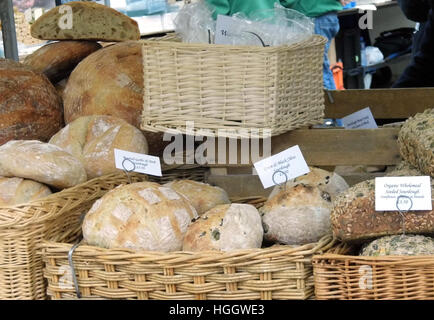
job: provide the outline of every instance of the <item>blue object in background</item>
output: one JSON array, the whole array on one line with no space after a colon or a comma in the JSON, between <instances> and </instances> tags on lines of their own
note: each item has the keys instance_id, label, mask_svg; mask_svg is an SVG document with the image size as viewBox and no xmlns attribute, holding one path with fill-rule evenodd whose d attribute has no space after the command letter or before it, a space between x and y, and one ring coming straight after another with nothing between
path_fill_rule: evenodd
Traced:
<instances>
[{"instance_id":1,"label":"blue object in background","mask_svg":"<svg viewBox=\"0 0 434 320\"><path fill-rule=\"evenodd\" d=\"M128 16L133 17L164 13L167 11L167 0L126 0L126 12Z\"/></svg>"},{"instance_id":2,"label":"blue object in background","mask_svg":"<svg viewBox=\"0 0 434 320\"><path fill-rule=\"evenodd\" d=\"M3 46L3 42L0 46L0 58L5 58Z\"/></svg>"},{"instance_id":3,"label":"blue object in background","mask_svg":"<svg viewBox=\"0 0 434 320\"><path fill-rule=\"evenodd\" d=\"M351 9L356 7L356 1L353 1L349 3L343 7L344 11L346 9Z\"/></svg>"}]
</instances>

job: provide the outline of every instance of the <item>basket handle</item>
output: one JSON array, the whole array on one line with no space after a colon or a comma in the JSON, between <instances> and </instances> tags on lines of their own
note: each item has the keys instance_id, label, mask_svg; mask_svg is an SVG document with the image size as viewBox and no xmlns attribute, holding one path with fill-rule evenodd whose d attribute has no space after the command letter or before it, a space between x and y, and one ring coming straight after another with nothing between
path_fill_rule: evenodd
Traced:
<instances>
[{"instance_id":1,"label":"basket handle","mask_svg":"<svg viewBox=\"0 0 434 320\"><path fill-rule=\"evenodd\" d=\"M81 242L79 242L74 245L71 248L68 253L68 259L69 265L71 269L72 277L74 283L76 294L79 299L82 297L80 292L77 279L75 270L75 266L72 258L74 251L79 247L80 243Z\"/></svg>"}]
</instances>

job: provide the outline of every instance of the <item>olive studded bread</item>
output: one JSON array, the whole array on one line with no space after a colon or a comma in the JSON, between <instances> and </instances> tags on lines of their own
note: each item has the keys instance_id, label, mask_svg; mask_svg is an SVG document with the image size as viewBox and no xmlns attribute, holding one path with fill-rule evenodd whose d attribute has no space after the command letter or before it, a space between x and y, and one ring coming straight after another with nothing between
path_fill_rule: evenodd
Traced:
<instances>
[{"instance_id":1,"label":"olive studded bread","mask_svg":"<svg viewBox=\"0 0 434 320\"><path fill-rule=\"evenodd\" d=\"M419 255L434 255L434 238L420 235L403 235L386 236L375 240L365 245L362 249L360 253L361 256L381 256L396 255L405 256L412 255L410 256Z\"/></svg>"},{"instance_id":2,"label":"olive studded bread","mask_svg":"<svg viewBox=\"0 0 434 320\"><path fill-rule=\"evenodd\" d=\"M402 234L403 230L403 219L401 214L397 211L375 211L375 180L368 180L355 185L340 195L335 199L331 217L333 232L336 237L345 242L358 242L388 235ZM429 211L409 211L404 214L404 225L406 233L423 234L434 234L434 210Z\"/></svg>"},{"instance_id":3,"label":"olive studded bread","mask_svg":"<svg viewBox=\"0 0 434 320\"><path fill-rule=\"evenodd\" d=\"M425 112L417 114L406 121L399 133L398 142L401 155L405 160L417 168L424 174L434 177L434 108L425 110Z\"/></svg>"},{"instance_id":4,"label":"olive studded bread","mask_svg":"<svg viewBox=\"0 0 434 320\"><path fill-rule=\"evenodd\" d=\"M31 35L37 39L52 40L85 40L108 41L115 41L140 40L140 32L136 21L121 13L109 7L92 2L86 2L74 1L52 9L45 13L34 22L31 27Z\"/></svg>"}]
</instances>

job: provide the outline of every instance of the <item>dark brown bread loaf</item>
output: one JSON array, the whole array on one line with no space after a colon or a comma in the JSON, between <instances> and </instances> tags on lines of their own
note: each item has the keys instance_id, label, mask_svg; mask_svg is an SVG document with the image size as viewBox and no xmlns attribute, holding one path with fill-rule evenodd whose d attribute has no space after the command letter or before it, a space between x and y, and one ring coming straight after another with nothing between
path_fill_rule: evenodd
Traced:
<instances>
[{"instance_id":1,"label":"dark brown bread loaf","mask_svg":"<svg viewBox=\"0 0 434 320\"><path fill-rule=\"evenodd\" d=\"M46 141L62 127L63 122L61 100L54 87L47 78L43 75L33 71L28 67L14 61L5 59L0 59L0 146L10 140L33 139Z\"/></svg>"}]
</instances>

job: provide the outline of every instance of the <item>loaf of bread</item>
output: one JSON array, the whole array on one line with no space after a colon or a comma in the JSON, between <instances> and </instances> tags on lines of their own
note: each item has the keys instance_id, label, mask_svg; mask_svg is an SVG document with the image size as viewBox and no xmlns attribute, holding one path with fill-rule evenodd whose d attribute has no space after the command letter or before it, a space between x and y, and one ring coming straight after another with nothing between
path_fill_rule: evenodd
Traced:
<instances>
[{"instance_id":1,"label":"loaf of bread","mask_svg":"<svg viewBox=\"0 0 434 320\"><path fill-rule=\"evenodd\" d=\"M375 211L375 180L368 180L355 185L337 197L334 202L334 207L331 214L332 225L335 236L345 242L358 242L388 235L402 234L403 230L403 221L406 233L421 234L434 234L434 211L412 211L406 212L403 219L401 214L397 211Z\"/></svg>"},{"instance_id":2,"label":"loaf of bread","mask_svg":"<svg viewBox=\"0 0 434 320\"><path fill-rule=\"evenodd\" d=\"M39 199L43 198L51 194L51 190L46 186L40 183L30 180L15 177L11 178L0 177L0 206L8 206L26 203Z\"/></svg>"},{"instance_id":3,"label":"loaf of bread","mask_svg":"<svg viewBox=\"0 0 434 320\"><path fill-rule=\"evenodd\" d=\"M87 180L86 172L81 162L69 153L57 146L50 144L34 140L12 140L0 147L0 176L9 177L17 177L29 179L61 189L74 186Z\"/></svg>"},{"instance_id":4,"label":"loaf of bread","mask_svg":"<svg viewBox=\"0 0 434 320\"><path fill-rule=\"evenodd\" d=\"M260 248L262 244L263 236L263 230L261 222L261 218L258 211L254 206L247 204L227 204L223 205L218 205L201 216L189 226L183 242L183 251L204 251L213 250L230 251L239 249Z\"/></svg>"},{"instance_id":5,"label":"loaf of bread","mask_svg":"<svg viewBox=\"0 0 434 320\"><path fill-rule=\"evenodd\" d=\"M96 201L84 219L82 228L84 240L91 245L107 248L126 248L139 251L156 251L167 252L181 250L184 237L188 227L193 219L197 217L196 211L184 197L171 189L152 182L144 182L120 186L109 192L100 199Z\"/></svg>"},{"instance_id":6,"label":"loaf of bread","mask_svg":"<svg viewBox=\"0 0 434 320\"><path fill-rule=\"evenodd\" d=\"M230 201L226 191L218 187L212 186L208 184L190 180L176 180L166 184L166 186L171 188L186 197L191 203L196 210L199 215L201 215L218 205L225 204L230 204Z\"/></svg>"},{"instance_id":7,"label":"loaf of bread","mask_svg":"<svg viewBox=\"0 0 434 320\"><path fill-rule=\"evenodd\" d=\"M381 256L396 255L403 256L426 255L434 255L434 238L420 235L412 235L400 235L386 236L375 240L365 245L362 249L360 253L361 256Z\"/></svg>"},{"instance_id":8,"label":"loaf of bread","mask_svg":"<svg viewBox=\"0 0 434 320\"><path fill-rule=\"evenodd\" d=\"M56 145L69 152L82 162L86 170L87 175L89 179L119 171L115 167L114 149L117 149L144 154L148 154L148 147L146 139L140 130L121 119L108 116L86 116L77 119L69 124L50 139L49 143Z\"/></svg>"},{"instance_id":9,"label":"loaf of bread","mask_svg":"<svg viewBox=\"0 0 434 320\"><path fill-rule=\"evenodd\" d=\"M62 107L61 100L53 86L47 78L41 74L35 72L26 66L14 61L0 58L0 145L10 140L33 139L46 141L62 127L63 121Z\"/></svg>"},{"instance_id":10,"label":"loaf of bread","mask_svg":"<svg viewBox=\"0 0 434 320\"><path fill-rule=\"evenodd\" d=\"M74 1L52 9L45 13L34 22L31 27L31 35L37 39L52 40L85 40L108 41L115 41L140 40L140 32L136 21L121 13L109 7L92 2L86 2Z\"/></svg>"},{"instance_id":11,"label":"loaf of bread","mask_svg":"<svg viewBox=\"0 0 434 320\"><path fill-rule=\"evenodd\" d=\"M302 176L289 180L286 184L286 188L292 188L298 184L302 184L317 187L321 190L326 192L332 197L332 201L338 194L348 189L348 185L342 177L336 173L327 171L319 168L313 167L309 167L310 172ZM273 197L281 191L285 189L285 183L284 185L275 186L269 197L269 199Z\"/></svg>"},{"instance_id":12,"label":"loaf of bread","mask_svg":"<svg viewBox=\"0 0 434 320\"><path fill-rule=\"evenodd\" d=\"M64 93L64 102L65 122L69 123L82 116L93 115L108 115L123 119L136 127L140 129L140 122L143 105L143 86L142 61L141 46L139 42L125 42L109 46L97 51L86 58L76 67L69 78ZM163 133L144 133L148 142L150 155L161 156L165 147L171 142L163 142Z\"/></svg>"},{"instance_id":13,"label":"loaf of bread","mask_svg":"<svg viewBox=\"0 0 434 320\"><path fill-rule=\"evenodd\" d=\"M259 209L262 217L264 232L264 237L266 240L290 245L301 245L315 242L327 234L331 233L330 222L330 213L332 209L332 200L330 194L315 187L302 184L299 184L281 191L267 200L263 207Z\"/></svg>"},{"instance_id":14,"label":"loaf of bread","mask_svg":"<svg viewBox=\"0 0 434 320\"><path fill-rule=\"evenodd\" d=\"M409 118L404 124L399 133L398 139L398 143L401 155L403 159L415 167L424 174L434 177L434 108L425 110L425 112L417 114L413 117Z\"/></svg>"},{"instance_id":15,"label":"loaf of bread","mask_svg":"<svg viewBox=\"0 0 434 320\"><path fill-rule=\"evenodd\" d=\"M69 75L79 62L89 55L102 47L101 45L96 42L90 41L60 41L45 45L26 57L23 62L23 63L37 72L43 73L53 84L69 76Z\"/></svg>"}]
</instances>

